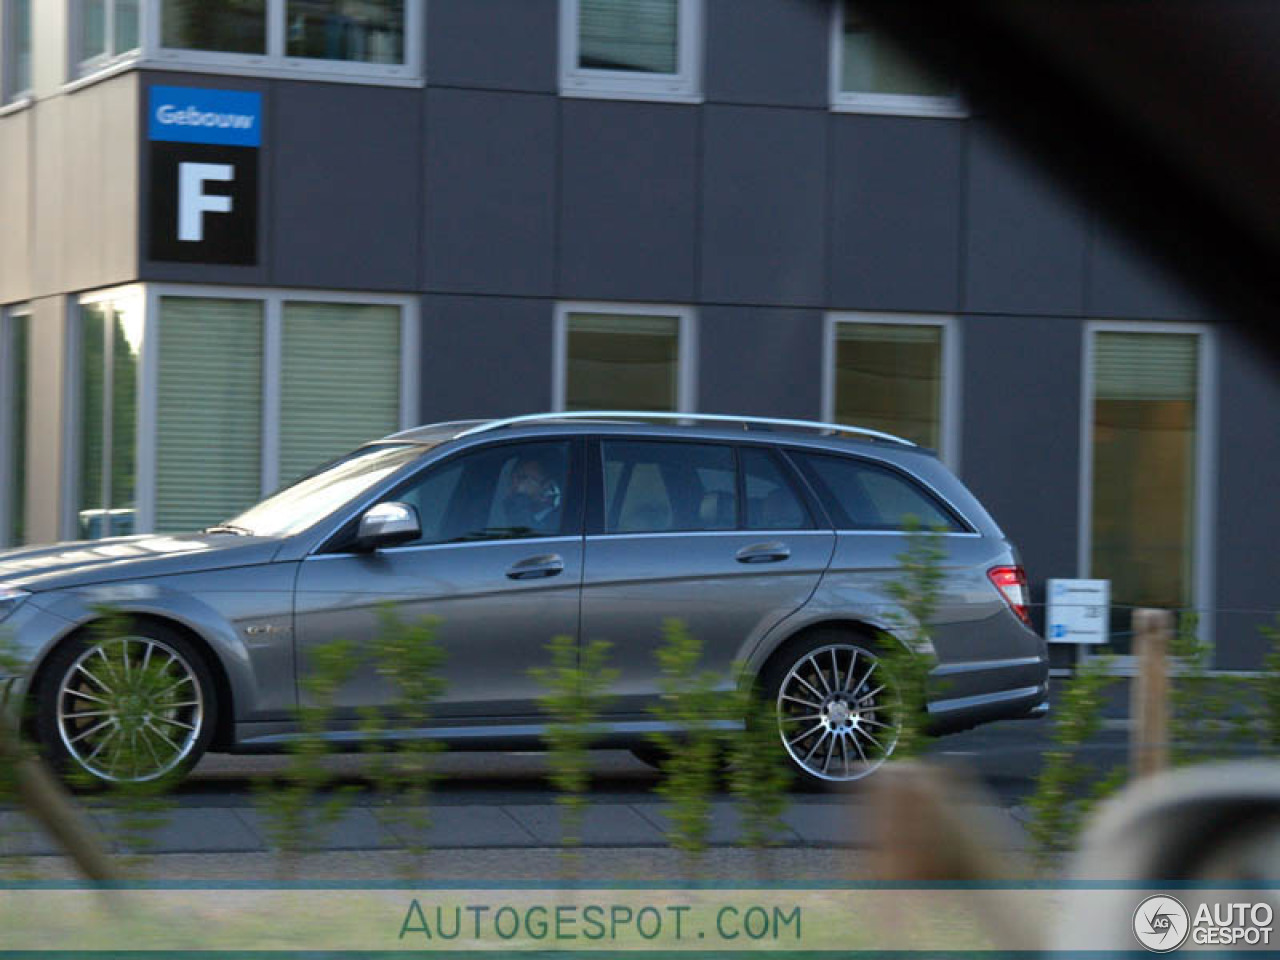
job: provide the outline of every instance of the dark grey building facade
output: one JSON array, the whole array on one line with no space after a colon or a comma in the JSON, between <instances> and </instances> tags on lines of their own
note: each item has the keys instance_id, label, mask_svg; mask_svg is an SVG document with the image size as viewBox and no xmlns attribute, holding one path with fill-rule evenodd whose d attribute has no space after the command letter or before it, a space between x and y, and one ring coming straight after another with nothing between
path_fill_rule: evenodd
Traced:
<instances>
[{"instance_id":1,"label":"dark grey building facade","mask_svg":"<svg viewBox=\"0 0 1280 960\"><path fill-rule=\"evenodd\" d=\"M1280 460L1280 377L1229 329L991 131L978 104L903 66L835 0L406 0L400 3L210 3L225 18L212 26L178 0L96 3L1 0L0 301L4 311L1 543L167 531L214 522L310 466L363 440L417 422L605 405L856 421L934 445L1020 545L1038 602L1048 578L1109 578L1118 632L1128 605L1155 604L1195 610L1223 668L1256 667L1280 582L1280 508L1256 479ZM232 115L248 117L257 143L237 142Z\"/></svg>"}]
</instances>

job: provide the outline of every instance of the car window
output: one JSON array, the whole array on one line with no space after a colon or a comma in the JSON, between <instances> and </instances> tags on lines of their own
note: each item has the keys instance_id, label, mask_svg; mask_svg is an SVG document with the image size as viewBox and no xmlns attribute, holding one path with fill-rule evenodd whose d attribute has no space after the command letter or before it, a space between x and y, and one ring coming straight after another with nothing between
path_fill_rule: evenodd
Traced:
<instances>
[{"instance_id":1,"label":"car window","mask_svg":"<svg viewBox=\"0 0 1280 960\"><path fill-rule=\"evenodd\" d=\"M745 528L755 530L810 529L813 523L808 511L787 476L776 455L769 451L756 448L741 448L740 462L743 473L745 501Z\"/></svg>"},{"instance_id":2,"label":"car window","mask_svg":"<svg viewBox=\"0 0 1280 960\"><path fill-rule=\"evenodd\" d=\"M566 496L571 478L568 441L502 445L466 454L431 469L385 499L409 504L417 508L423 535L411 543L422 545L443 543L562 535L575 519L566 515Z\"/></svg>"},{"instance_id":3,"label":"car window","mask_svg":"<svg viewBox=\"0 0 1280 960\"><path fill-rule=\"evenodd\" d=\"M715 530L733 530L737 524L736 468L733 448L727 446L704 444L606 440L601 443L605 481L605 533L622 533Z\"/></svg>"},{"instance_id":4,"label":"car window","mask_svg":"<svg viewBox=\"0 0 1280 960\"><path fill-rule=\"evenodd\" d=\"M797 459L803 464L842 530L899 530L905 526L908 517L914 517L922 526L960 532L965 529L945 506L921 487L895 470L854 458L800 453Z\"/></svg>"}]
</instances>

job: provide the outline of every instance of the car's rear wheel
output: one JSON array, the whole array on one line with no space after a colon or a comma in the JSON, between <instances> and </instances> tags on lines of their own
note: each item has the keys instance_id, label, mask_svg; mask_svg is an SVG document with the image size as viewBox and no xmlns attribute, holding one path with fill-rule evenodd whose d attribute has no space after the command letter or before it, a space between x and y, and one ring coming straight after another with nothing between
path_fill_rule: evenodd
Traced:
<instances>
[{"instance_id":1,"label":"car's rear wheel","mask_svg":"<svg viewBox=\"0 0 1280 960\"><path fill-rule=\"evenodd\" d=\"M43 753L72 781L90 784L136 783L181 776L197 762L210 743L217 722L213 679L200 651L186 636L156 623L131 623L117 635L101 635L95 630L82 631L55 650L44 670L36 701L36 730Z\"/></svg>"},{"instance_id":2,"label":"car's rear wheel","mask_svg":"<svg viewBox=\"0 0 1280 960\"><path fill-rule=\"evenodd\" d=\"M877 770L895 750L900 728L900 703L893 680L875 644L857 633L822 629L793 641L773 658L761 679L775 712L779 736L789 762L803 782L815 786L831 786L860 780Z\"/></svg>"}]
</instances>

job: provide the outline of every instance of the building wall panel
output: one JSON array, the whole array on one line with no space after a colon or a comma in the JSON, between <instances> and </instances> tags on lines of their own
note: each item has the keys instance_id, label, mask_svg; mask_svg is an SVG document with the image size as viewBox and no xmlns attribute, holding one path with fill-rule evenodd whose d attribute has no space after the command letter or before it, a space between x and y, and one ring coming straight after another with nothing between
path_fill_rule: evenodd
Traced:
<instances>
[{"instance_id":1,"label":"building wall panel","mask_svg":"<svg viewBox=\"0 0 1280 960\"><path fill-rule=\"evenodd\" d=\"M704 109L700 254L702 299L715 303L790 306L821 306L825 298L826 172L826 116L825 112L768 108L708 105Z\"/></svg>"}]
</instances>

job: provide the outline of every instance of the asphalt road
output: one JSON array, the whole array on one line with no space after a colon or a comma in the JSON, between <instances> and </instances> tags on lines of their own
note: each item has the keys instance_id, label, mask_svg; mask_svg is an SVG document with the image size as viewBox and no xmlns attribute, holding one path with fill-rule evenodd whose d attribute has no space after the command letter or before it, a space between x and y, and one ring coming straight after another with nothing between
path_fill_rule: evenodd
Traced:
<instances>
[{"instance_id":1,"label":"asphalt road","mask_svg":"<svg viewBox=\"0 0 1280 960\"><path fill-rule=\"evenodd\" d=\"M931 741L929 754L946 763L970 769L986 786L999 806L1018 807L1033 789L1050 728L1047 722L1028 721L997 724ZM548 780L546 759L542 753L484 752L445 753L437 758L440 779L434 789L433 803L442 805L550 803L556 794ZM213 755L206 758L178 790L176 800L181 805L238 807L253 804L253 780L284 770L286 757ZM592 802L661 803L655 791L660 775L626 751L606 750L594 752ZM1102 773L1126 759L1127 742L1122 731L1106 731L1082 755ZM365 790L369 785L364 773L369 760L356 753L327 758L325 762L345 785ZM809 800L821 799L821 795L806 794Z\"/></svg>"}]
</instances>

